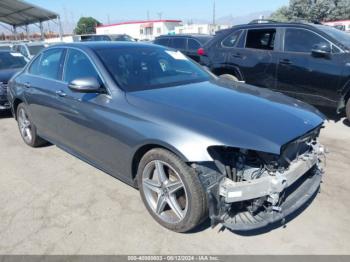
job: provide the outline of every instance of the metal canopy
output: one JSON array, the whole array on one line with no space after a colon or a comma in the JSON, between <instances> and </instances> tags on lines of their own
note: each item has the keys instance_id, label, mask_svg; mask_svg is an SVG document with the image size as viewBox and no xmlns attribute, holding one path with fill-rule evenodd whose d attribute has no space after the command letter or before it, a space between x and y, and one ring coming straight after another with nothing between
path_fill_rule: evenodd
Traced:
<instances>
[{"instance_id":1,"label":"metal canopy","mask_svg":"<svg viewBox=\"0 0 350 262\"><path fill-rule=\"evenodd\" d=\"M11 26L16 27L23 26L36 23L40 23L46 21L54 19L60 19L58 14L28 3L23 1L15 0L0 0L0 22L11 25Z\"/></svg>"}]
</instances>

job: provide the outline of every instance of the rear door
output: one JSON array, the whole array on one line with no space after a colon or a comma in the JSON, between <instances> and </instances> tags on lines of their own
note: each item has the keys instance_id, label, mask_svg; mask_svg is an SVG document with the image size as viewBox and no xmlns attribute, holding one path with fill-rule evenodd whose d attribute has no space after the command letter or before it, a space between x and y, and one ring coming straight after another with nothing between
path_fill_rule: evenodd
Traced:
<instances>
[{"instance_id":1,"label":"rear door","mask_svg":"<svg viewBox=\"0 0 350 262\"><path fill-rule=\"evenodd\" d=\"M37 127L41 135L51 140L56 141L58 137L58 133L57 118L59 117L60 105L58 98L59 93L57 92L65 85L61 80L61 76L65 49L61 48L54 48L56 49L51 49L44 52L33 61L28 70L20 79L20 83L24 89L24 96L28 106L30 115L34 123Z\"/></svg>"},{"instance_id":2,"label":"rear door","mask_svg":"<svg viewBox=\"0 0 350 262\"><path fill-rule=\"evenodd\" d=\"M199 62L200 62L200 56L198 54L198 49L202 46L200 42L194 38L188 38L187 49L187 56L194 60L194 61Z\"/></svg>"},{"instance_id":3,"label":"rear door","mask_svg":"<svg viewBox=\"0 0 350 262\"><path fill-rule=\"evenodd\" d=\"M172 37L171 39L170 37L170 41L169 45L170 47L178 50L186 55L188 54L187 51L187 38L185 37Z\"/></svg>"},{"instance_id":4,"label":"rear door","mask_svg":"<svg viewBox=\"0 0 350 262\"><path fill-rule=\"evenodd\" d=\"M301 28L286 28L284 35L284 51L281 55L278 68L278 84L277 89L289 95L312 104L328 106L337 106L339 95L337 92L340 72L343 70L342 53L340 49L335 46L328 40L317 33L307 29ZM327 45L332 52L329 56L321 57L314 56L311 51L316 44Z\"/></svg>"},{"instance_id":5,"label":"rear door","mask_svg":"<svg viewBox=\"0 0 350 262\"><path fill-rule=\"evenodd\" d=\"M279 46L277 45L278 41L279 29L275 28L260 28L258 29L246 29L244 37L243 46L239 47L233 48L228 57L228 64L233 65L238 67L243 79L246 83L262 87L274 89L276 82L276 71L278 59L278 50ZM225 43L224 39L223 45Z\"/></svg>"}]
</instances>

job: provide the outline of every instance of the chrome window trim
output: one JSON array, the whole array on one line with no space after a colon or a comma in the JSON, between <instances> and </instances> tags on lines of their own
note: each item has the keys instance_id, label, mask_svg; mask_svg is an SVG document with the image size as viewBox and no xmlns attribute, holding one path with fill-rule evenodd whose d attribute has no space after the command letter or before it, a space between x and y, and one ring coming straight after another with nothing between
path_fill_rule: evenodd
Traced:
<instances>
[{"instance_id":1,"label":"chrome window trim","mask_svg":"<svg viewBox=\"0 0 350 262\"><path fill-rule=\"evenodd\" d=\"M283 40L282 48L283 47L282 51L285 53L295 53L304 54L308 54L311 52L306 52L290 51L286 51L285 48L285 44L286 30L289 29L294 29L308 31L318 36L328 42L331 46L331 47L334 46L338 48L341 52L342 53L346 52L340 47L332 42L331 41L320 34L314 31L307 28L297 27L283 27L284 31ZM333 52L332 50L332 54L338 54Z\"/></svg>"}]
</instances>

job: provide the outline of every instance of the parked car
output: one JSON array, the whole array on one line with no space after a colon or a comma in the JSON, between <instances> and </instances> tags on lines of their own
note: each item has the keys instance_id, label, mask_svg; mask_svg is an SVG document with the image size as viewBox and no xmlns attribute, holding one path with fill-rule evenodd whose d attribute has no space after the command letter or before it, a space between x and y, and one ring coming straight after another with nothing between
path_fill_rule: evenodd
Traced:
<instances>
[{"instance_id":1,"label":"parked car","mask_svg":"<svg viewBox=\"0 0 350 262\"><path fill-rule=\"evenodd\" d=\"M80 42L99 41L118 41L135 42L136 40L130 36L125 34L120 34L102 35L91 34L87 35L84 35L74 36L74 41L76 42Z\"/></svg>"},{"instance_id":2,"label":"parked car","mask_svg":"<svg viewBox=\"0 0 350 262\"><path fill-rule=\"evenodd\" d=\"M195 61L198 62L200 61L200 56L198 53L198 49L199 49L206 43L212 39L213 37L209 35L194 34L190 35L184 34L186 35L165 35L158 37L154 40L154 44L160 45L173 48L178 50Z\"/></svg>"},{"instance_id":3,"label":"parked car","mask_svg":"<svg viewBox=\"0 0 350 262\"><path fill-rule=\"evenodd\" d=\"M10 51L0 51L0 111L6 110L10 110L10 105L7 99L7 86L9 79L26 65L28 60L25 59L21 54L9 52Z\"/></svg>"},{"instance_id":4,"label":"parked car","mask_svg":"<svg viewBox=\"0 0 350 262\"><path fill-rule=\"evenodd\" d=\"M27 67L10 81L8 97L22 137L25 143L33 147L40 146L47 140L68 152L132 186L138 187L143 201L153 218L166 228L179 232L191 230L209 216L214 224L219 222L232 229L239 230L249 230L259 228L283 219L311 199L320 186L322 146L318 142L319 133L324 121L323 115L313 107L283 95L241 83L236 83L215 77L178 51L150 44L93 42L61 45L49 48L33 59Z\"/></svg>"},{"instance_id":5,"label":"parked car","mask_svg":"<svg viewBox=\"0 0 350 262\"><path fill-rule=\"evenodd\" d=\"M326 25L299 23L253 23L234 27L220 33L202 50L201 63L206 66L217 75L224 75L234 80L240 80L250 84L278 91L312 104L316 105L336 108L338 113L345 111L350 121L350 35Z\"/></svg>"},{"instance_id":6,"label":"parked car","mask_svg":"<svg viewBox=\"0 0 350 262\"><path fill-rule=\"evenodd\" d=\"M43 49L47 48L49 45L45 43L41 42L28 42L26 43L17 43L13 44L12 49L13 52L20 53L25 57L29 59L33 58L36 55Z\"/></svg>"},{"instance_id":7,"label":"parked car","mask_svg":"<svg viewBox=\"0 0 350 262\"><path fill-rule=\"evenodd\" d=\"M11 51L12 47L12 44L8 43L1 43L0 46L0 51Z\"/></svg>"}]
</instances>

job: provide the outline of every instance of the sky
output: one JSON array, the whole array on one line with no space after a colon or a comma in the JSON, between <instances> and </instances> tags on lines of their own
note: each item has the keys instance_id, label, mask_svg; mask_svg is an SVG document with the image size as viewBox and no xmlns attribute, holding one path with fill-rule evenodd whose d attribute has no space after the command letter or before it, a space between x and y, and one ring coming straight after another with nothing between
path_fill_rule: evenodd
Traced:
<instances>
[{"instance_id":1,"label":"sky","mask_svg":"<svg viewBox=\"0 0 350 262\"><path fill-rule=\"evenodd\" d=\"M81 16L92 16L104 23L108 23L108 16L110 21L146 19L148 10L151 19L155 19L159 17L158 13L162 13L162 18L183 19L211 19L212 15L212 10L213 0L122 0L100 0L96 1L82 0L25 0L29 2L60 13L63 20L64 18L77 20ZM231 15L236 16L240 16L261 11L271 10L272 11L283 5L288 4L289 0L216 0L216 12L218 17Z\"/></svg>"},{"instance_id":2,"label":"sky","mask_svg":"<svg viewBox=\"0 0 350 262\"><path fill-rule=\"evenodd\" d=\"M58 13L61 15L61 20L65 33L71 33L81 15L82 16L92 16L104 24L134 20L145 20L149 17L151 19L179 19L185 22L191 21L198 22L207 22L212 21L214 0L25 0L25 1ZM232 16L233 17L242 17L253 13L258 17L260 12L273 11L282 6L288 4L289 0L216 0L216 18ZM44 31L55 30L56 25L51 23L44 24ZM0 33L5 29L0 28Z\"/></svg>"}]
</instances>

